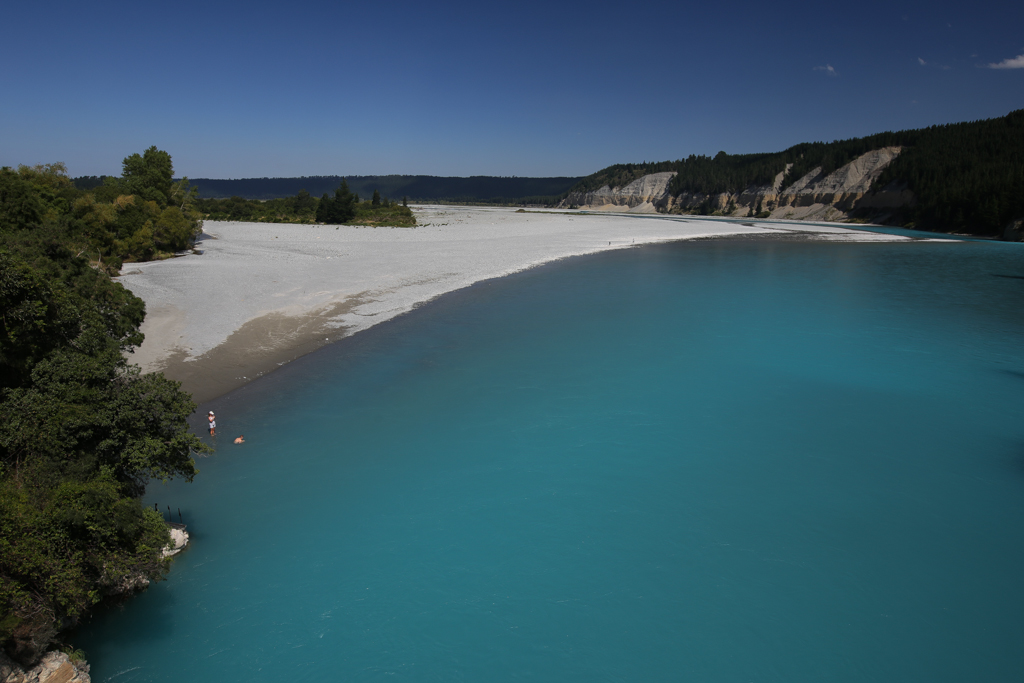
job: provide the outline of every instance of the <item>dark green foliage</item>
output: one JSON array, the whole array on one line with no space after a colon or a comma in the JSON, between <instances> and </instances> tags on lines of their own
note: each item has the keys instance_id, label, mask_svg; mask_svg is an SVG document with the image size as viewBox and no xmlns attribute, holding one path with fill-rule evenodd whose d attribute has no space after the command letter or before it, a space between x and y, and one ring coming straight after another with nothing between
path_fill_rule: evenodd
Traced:
<instances>
[{"instance_id":1,"label":"dark green foliage","mask_svg":"<svg viewBox=\"0 0 1024 683\"><path fill-rule=\"evenodd\" d=\"M550 204L581 179L568 177L534 178L480 176L462 178L451 177L389 175L385 176L345 176L352 193L370 197L376 188L383 196L404 196L414 202L475 203L480 204ZM296 178L259 178L234 180L202 179L195 180L202 198L226 198L236 195L253 200L269 200L291 197L304 188L314 196L326 193L331 194L342 180L341 176L313 176Z\"/></svg>"},{"instance_id":2,"label":"dark green foliage","mask_svg":"<svg viewBox=\"0 0 1024 683\"><path fill-rule=\"evenodd\" d=\"M152 146L141 155L133 154L123 160L123 172L120 180L110 179L119 183L122 193L140 196L144 201L154 201L161 206L166 206L170 200L173 177L173 170L170 154Z\"/></svg>"},{"instance_id":3,"label":"dark green foliage","mask_svg":"<svg viewBox=\"0 0 1024 683\"><path fill-rule=\"evenodd\" d=\"M295 214L301 214L309 212L314 212L317 205L316 200L311 196L309 192L304 189L300 189L296 196L292 201L292 209Z\"/></svg>"},{"instance_id":4,"label":"dark green foliage","mask_svg":"<svg viewBox=\"0 0 1024 683\"><path fill-rule=\"evenodd\" d=\"M325 193L320 197L315 214L315 219L319 222L324 221L327 217L327 212L331 202L332 201L329 195Z\"/></svg>"},{"instance_id":5,"label":"dark green foliage","mask_svg":"<svg viewBox=\"0 0 1024 683\"><path fill-rule=\"evenodd\" d=\"M415 217L409 208L383 197L378 199L378 204L374 205L372 200L368 202L360 202L355 205L355 215L348 223L358 225L373 225L403 227L414 227L416 223Z\"/></svg>"},{"instance_id":6,"label":"dark green foliage","mask_svg":"<svg viewBox=\"0 0 1024 683\"><path fill-rule=\"evenodd\" d=\"M781 162L770 154L730 155L720 151L714 158L703 156L692 156L679 162L677 167L678 175L673 178L669 190L673 195L687 192L695 194L716 194L722 192L740 192L748 187L768 185L772 183L779 172L785 168L785 161Z\"/></svg>"},{"instance_id":7,"label":"dark green foliage","mask_svg":"<svg viewBox=\"0 0 1024 683\"><path fill-rule=\"evenodd\" d=\"M142 341L143 302L77 254L87 227L72 214L61 213L64 191L81 192L55 174L49 178L37 167L26 172L0 171L0 202L0 364L0 549L0 642L11 655L28 664L42 653L58 631L69 626L98 601L126 593L160 576L167 566L159 551L168 542L167 529L159 515L143 508L139 500L149 479L191 478L196 474L193 453L209 450L187 429L186 419L196 406L178 384L158 375L142 375L125 361L124 353ZM174 230L159 217L152 223L157 230Z\"/></svg>"},{"instance_id":8,"label":"dark green foliage","mask_svg":"<svg viewBox=\"0 0 1024 683\"><path fill-rule=\"evenodd\" d=\"M38 193L32 184L10 169L0 169L0 233L9 233L23 226L30 227L37 227L42 221L44 208Z\"/></svg>"},{"instance_id":9,"label":"dark green foliage","mask_svg":"<svg viewBox=\"0 0 1024 683\"><path fill-rule=\"evenodd\" d=\"M303 189L294 197L264 201L248 200L236 196L229 199L198 199L197 207L209 220L226 220L286 223L312 223L378 225L413 227L416 223L411 210L406 205L400 206L375 192L375 197L368 202L360 202L357 195L352 194L344 180L332 195L325 194L319 200L312 197Z\"/></svg>"},{"instance_id":10,"label":"dark green foliage","mask_svg":"<svg viewBox=\"0 0 1024 683\"><path fill-rule=\"evenodd\" d=\"M349 222L355 215L356 211L355 206L359 198L351 192L346 181L343 179L335 191L333 199L324 194L316 210L316 220L321 223L342 224Z\"/></svg>"},{"instance_id":11,"label":"dark green foliage","mask_svg":"<svg viewBox=\"0 0 1024 683\"><path fill-rule=\"evenodd\" d=\"M270 206L260 206L264 203L250 201L238 196L234 196L227 199L218 200L198 199L196 205L198 210L208 218L215 220L249 221L261 219L265 213L264 208L269 210ZM275 216L281 211L287 211L290 207L286 204L282 203L278 211L272 211Z\"/></svg>"},{"instance_id":12,"label":"dark green foliage","mask_svg":"<svg viewBox=\"0 0 1024 683\"><path fill-rule=\"evenodd\" d=\"M83 176L72 179L74 186L78 189L84 191L90 191L98 188L104 185L107 176L103 175L99 176Z\"/></svg>"},{"instance_id":13,"label":"dark green foliage","mask_svg":"<svg viewBox=\"0 0 1024 683\"><path fill-rule=\"evenodd\" d=\"M27 666L35 661L61 629L75 622L104 597L122 596L144 585L144 581L158 579L167 566L159 552L169 541L167 527L158 513L123 495L109 475L102 472L89 479L67 479L56 485L16 486L11 478L0 480L0 640L9 654Z\"/></svg>"},{"instance_id":14,"label":"dark green foliage","mask_svg":"<svg viewBox=\"0 0 1024 683\"><path fill-rule=\"evenodd\" d=\"M902 212L901 220L922 229L985 235L998 235L1013 220L1024 218L1024 110L1017 110L1003 118L933 127L917 131L915 141L882 174L876 184L881 187L891 184L905 187L914 193L917 203Z\"/></svg>"},{"instance_id":15,"label":"dark green foliage","mask_svg":"<svg viewBox=\"0 0 1024 683\"><path fill-rule=\"evenodd\" d=\"M143 155L135 154L125 158L123 177L90 178L72 182L62 163L0 170L0 217L0 233L8 233L15 229L61 233L66 247L88 257L100 267L115 271L126 260L147 260L167 256L188 248L201 231L200 215L194 209L196 193L186 180L173 182L170 155L151 146Z\"/></svg>"}]
</instances>

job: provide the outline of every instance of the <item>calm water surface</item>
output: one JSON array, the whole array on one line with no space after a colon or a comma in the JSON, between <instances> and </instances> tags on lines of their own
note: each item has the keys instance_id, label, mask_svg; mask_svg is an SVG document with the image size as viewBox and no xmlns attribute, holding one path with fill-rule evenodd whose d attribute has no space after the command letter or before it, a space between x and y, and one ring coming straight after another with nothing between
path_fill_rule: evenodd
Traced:
<instances>
[{"instance_id":1,"label":"calm water surface","mask_svg":"<svg viewBox=\"0 0 1024 683\"><path fill-rule=\"evenodd\" d=\"M81 629L75 644L87 650L95 681L472 681L1021 681L1024 669L1024 246L993 243L824 244L765 241L715 241L647 247L573 259L465 289L311 356L209 405L218 412L220 441L194 484L151 485L149 501L181 509L194 540L165 581Z\"/></svg>"}]
</instances>

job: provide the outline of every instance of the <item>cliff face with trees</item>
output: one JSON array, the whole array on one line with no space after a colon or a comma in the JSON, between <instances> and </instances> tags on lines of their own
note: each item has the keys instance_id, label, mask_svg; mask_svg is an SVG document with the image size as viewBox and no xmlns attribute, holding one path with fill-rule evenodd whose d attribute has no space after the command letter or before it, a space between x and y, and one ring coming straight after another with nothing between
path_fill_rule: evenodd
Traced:
<instances>
[{"instance_id":1,"label":"cliff face with trees","mask_svg":"<svg viewBox=\"0 0 1024 683\"><path fill-rule=\"evenodd\" d=\"M61 631L73 625L98 603L123 596L162 576L168 565L161 552L170 539L161 514L142 506L140 500L149 479L192 478L196 473L194 454L208 450L187 428L186 419L196 406L177 384L158 374L142 375L125 360L125 353L140 343L144 303L103 272L124 259L140 259L187 247L199 224L191 212L187 183L172 183L170 155L153 148L125 159L123 176L85 193L72 185L61 164L0 171L0 416L0 625L0 645L21 664L31 665L50 647Z\"/></svg>"},{"instance_id":2,"label":"cliff face with trees","mask_svg":"<svg viewBox=\"0 0 1024 683\"><path fill-rule=\"evenodd\" d=\"M560 206L616 207L635 208L646 203L650 210L705 215L840 220L866 220L933 231L1012 237L1007 227L1024 218L1024 109L1000 118L939 126L825 143L803 143L777 153L742 155L691 156L677 161L611 166L583 179L562 198ZM671 178L661 193L642 195L635 182L650 176Z\"/></svg>"}]
</instances>

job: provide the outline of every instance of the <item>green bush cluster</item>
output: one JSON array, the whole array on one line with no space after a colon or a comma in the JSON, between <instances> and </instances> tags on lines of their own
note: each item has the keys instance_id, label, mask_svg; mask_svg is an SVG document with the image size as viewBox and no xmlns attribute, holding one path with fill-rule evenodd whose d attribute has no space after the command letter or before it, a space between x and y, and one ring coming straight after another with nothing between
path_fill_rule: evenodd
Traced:
<instances>
[{"instance_id":1,"label":"green bush cluster","mask_svg":"<svg viewBox=\"0 0 1024 683\"><path fill-rule=\"evenodd\" d=\"M201 230L201 218L194 206L196 193L187 180L174 181L170 154L152 147L141 154L134 154L124 159L122 177L105 177L102 183L83 190L69 178L63 163L0 169L0 230L17 225L31 225L40 230L60 230L70 248L110 271L118 269L124 261L143 261L163 257L188 248Z\"/></svg>"},{"instance_id":2,"label":"green bush cluster","mask_svg":"<svg viewBox=\"0 0 1024 683\"><path fill-rule=\"evenodd\" d=\"M198 199L195 206L208 220L230 220L237 221L310 224L317 223L414 227L416 222L412 212L404 200L401 205L382 196L376 189L370 201L361 201L358 195L351 191L343 178L333 194L325 194L319 199L310 196L306 190L300 190L296 196L263 201L247 199L235 196L228 199Z\"/></svg>"},{"instance_id":3,"label":"green bush cluster","mask_svg":"<svg viewBox=\"0 0 1024 683\"><path fill-rule=\"evenodd\" d=\"M304 190L300 190L296 196L260 201L235 196L225 199L197 199L196 207L208 220L223 220L257 222L290 223L314 223L318 200Z\"/></svg>"}]
</instances>

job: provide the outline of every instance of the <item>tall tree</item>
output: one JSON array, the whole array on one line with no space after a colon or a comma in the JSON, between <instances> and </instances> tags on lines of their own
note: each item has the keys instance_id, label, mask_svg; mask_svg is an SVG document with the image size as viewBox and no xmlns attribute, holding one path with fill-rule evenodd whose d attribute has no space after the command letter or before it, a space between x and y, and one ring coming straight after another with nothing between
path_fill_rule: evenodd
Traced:
<instances>
[{"instance_id":1,"label":"tall tree","mask_svg":"<svg viewBox=\"0 0 1024 683\"><path fill-rule=\"evenodd\" d=\"M316 204L315 200L311 197L309 192L304 189L300 189L293 201L294 212L301 213L311 210Z\"/></svg>"},{"instance_id":2,"label":"tall tree","mask_svg":"<svg viewBox=\"0 0 1024 683\"><path fill-rule=\"evenodd\" d=\"M133 154L123 160L122 184L127 193L139 195L148 201L156 201L159 206L167 206L171 194L173 179L173 168L170 154L151 145L142 155Z\"/></svg>"},{"instance_id":3,"label":"tall tree","mask_svg":"<svg viewBox=\"0 0 1024 683\"><path fill-rule=\"evenodd\" d=\"M316 216L318 222L334 224L342 224L351 220L356 214L356 205L358 198L350 190L346 180L342 179L341 183L335 191L333 200L326 195L321 199Z\"/></svg>"},{"instance_id":4,"label":"tall tree","mask_svg":"<svg viewBox=\"0 0 1024 683\"><path fill-rule=\"evenodd\" d=\"M320 223L326 223L330 221L330 218L333 214L333 201L328 194L324 193L321 198L316 210L315 217L316 221Z\"/></svg>"}]
</instances>

